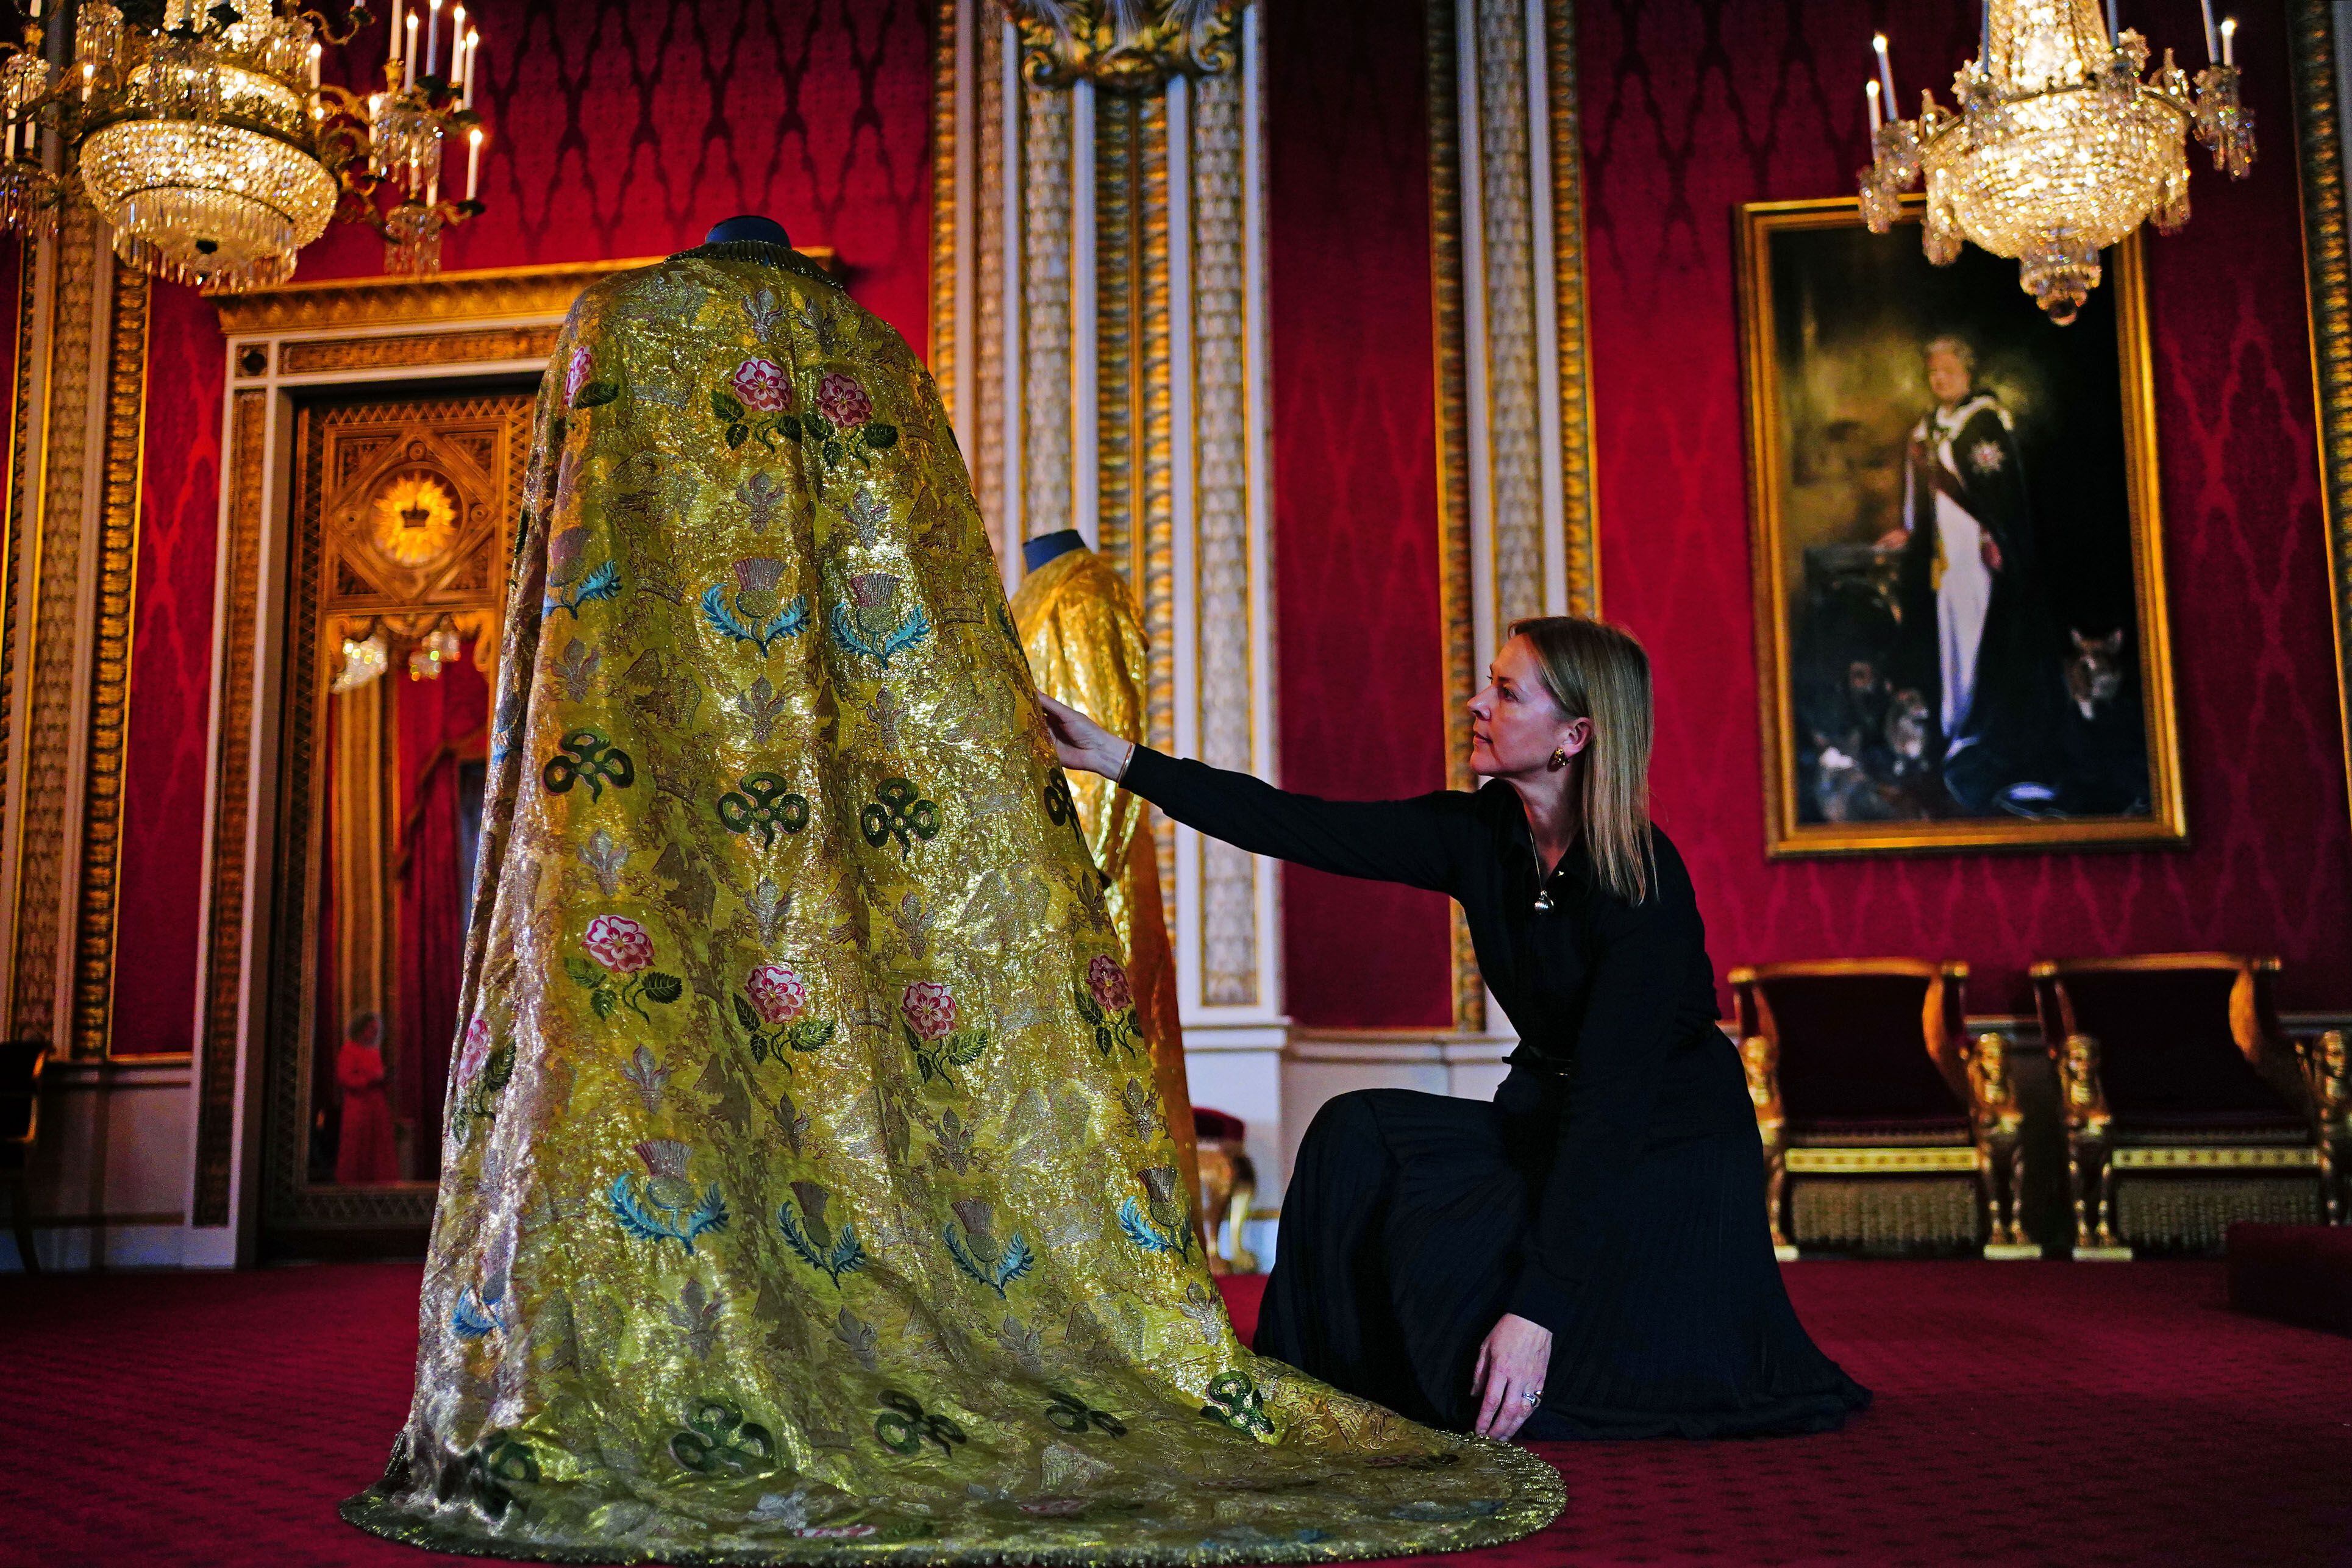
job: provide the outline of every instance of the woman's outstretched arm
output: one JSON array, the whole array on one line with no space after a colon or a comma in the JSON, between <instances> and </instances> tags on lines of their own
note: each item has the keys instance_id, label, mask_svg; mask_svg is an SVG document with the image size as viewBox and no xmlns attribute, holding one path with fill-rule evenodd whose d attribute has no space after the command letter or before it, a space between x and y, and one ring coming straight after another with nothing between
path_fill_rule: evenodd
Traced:
<instances>
[{"instance_id":1,"label":"woman's outstretched arm","mask_svg":"<svg viewBox=\"0 0 2352 1568\"><path fill-rule=\"evenodd\" d=\"M1117 781L1176 820L1238 847L1340 875L1396 882L1451 893L1457 867L1475 838L1471 796L1453 792L1382 802L1337 802L1276 789L1249 775L1169 757L1114 736L1076 710L1040 696L1063 765L1090 771Z\"/></svg>"}]
</instances>

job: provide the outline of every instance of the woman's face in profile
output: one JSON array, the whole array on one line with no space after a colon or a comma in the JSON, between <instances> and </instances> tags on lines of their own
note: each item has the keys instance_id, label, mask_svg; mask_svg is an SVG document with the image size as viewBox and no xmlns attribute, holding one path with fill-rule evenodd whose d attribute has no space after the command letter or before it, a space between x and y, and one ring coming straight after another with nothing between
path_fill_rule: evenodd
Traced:
<instances>
[{"instance_id":1,"label":"woman's face in profile","mask_svg":"<svg viewBox=\"0 0 2352 1568\"><path fill-rule=\"evenodd\" d=\"M1542 683L1535 650L1524 637L1514 637L1501 647L1490 666L1488 685L1471 701L1471 771L1487 778L1518 776L1544 771L1554 750L1564 749L1573 755L1582 745L1580 728L1564 717Z\"/></svg>"}]
</instances>

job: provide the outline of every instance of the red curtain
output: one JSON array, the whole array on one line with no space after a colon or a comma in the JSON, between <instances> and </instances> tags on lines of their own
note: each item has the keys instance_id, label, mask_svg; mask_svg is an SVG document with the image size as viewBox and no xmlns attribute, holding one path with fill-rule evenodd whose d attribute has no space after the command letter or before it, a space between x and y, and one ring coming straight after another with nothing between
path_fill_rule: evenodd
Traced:
<instances>
[{"instance_id":1,"label":"red curtain","mask_svg":"<svg viewBox=\"0 0 2352 1568\"><path fill-rule=\"evenodd\" d=\"M413 680L398 670L383 678L395 683L395 761L401 827L396 863L398 987L395 1103L403 1119L414 1119L415 1179L436 1181L446 1085L457 1030L466 912L458 856L461 763L483 755L489 696L488 683L472 666L470 643L464 657L446 666L437 679Z\"/></svg>"}]
</instances>

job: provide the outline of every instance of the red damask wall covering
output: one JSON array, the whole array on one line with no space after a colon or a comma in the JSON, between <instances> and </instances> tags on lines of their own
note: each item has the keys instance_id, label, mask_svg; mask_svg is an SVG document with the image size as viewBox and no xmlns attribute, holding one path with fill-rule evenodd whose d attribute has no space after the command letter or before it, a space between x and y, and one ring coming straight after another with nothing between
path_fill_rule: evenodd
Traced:
<instances>
[{"instance_id":1,"label":"red damask wall covering","mask_svg":"<svg viewBox=\"0 0 2352 1568\"><path fill-rule=\"evenodd\" d=\"M834 247L848 268L850 291L925 351L929 218L929 5L908 0L476 0L484 43L481 102L497 137L483 159L484 216L447 238L443 263L451 269L662 254L697 243L715 218L751 211L778 217L799 243ZM187 1051L194 1016L224 350L213 306L184 287L158 284L154 295L140 584L132 689L115 1038L119 1051ZM344 226L302 256L300 277L372 276L381 272L381 247L372 235ZM363 70L330 58L329 78L356 84Z\"/></svg>"},{"instance_id":2,"label":"red damask wall covering","mask_svg":"<svg viewBox=\"0 0 2352 1568\"><path fill-rule=\"evenodd\" d=\"M1874 28L1890 32L1905 103L1929 84L1948 101L1950 72L1975 47L1978 6L1958 0L1897 5L1853 0L1588 0L1578 6L1589 195L1590 302L1604 608L1642 636L1656 659L1661 720L1656 771L1658 815L1691 862L1717 963L1885 952L1957 957L1973 963L1972 1011L2022 1010L2022 968L2042 956L2210 948L2278 952L2287 962L2281 995L2288 1007L2352 1006L2352 868L2333 669L2284 17L2277 0L2242 5L2238 56L2264 144L2251 180L2232 185L2197 153L2191 223L2148 246L2167 560L2191 848L2179 851L1767 863L1764 858L1732 232L1736 204L1846 193L1866 155L1863 86ZM2194 0L2126 0L2122 19L2199 62L2200 25Z\"/></svg>"},{"instance_id":3,"label":"red damask wall covering","mask_svg":"<svg viewBox=\"0 0 2352 1568\"><path fill-rule=\"evenodd\" d=\"M1423 5L1418 0L1364 0L1346 7L1275 5L1266 11L1270 306L1275 423L1276 575L1281 773L1286 786L1340 798L1410 795L1444 786L1446 748L1461 737L1444 714L1439 616ZM1437 895L1285 868L1286 1005L1301 1024L1446 1026L1450 1022L1446 900Z\"/></svg>"}]
</instances>

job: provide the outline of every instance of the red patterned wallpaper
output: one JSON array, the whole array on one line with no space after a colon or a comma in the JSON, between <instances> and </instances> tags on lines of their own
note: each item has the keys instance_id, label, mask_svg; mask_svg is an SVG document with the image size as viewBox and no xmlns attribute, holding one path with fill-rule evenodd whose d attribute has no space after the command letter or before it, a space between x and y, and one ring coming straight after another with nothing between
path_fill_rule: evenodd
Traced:
<instances>
[{"instance_id":1,"label":"red patterned wallpaper","mask_svg":"<svg viewBox=\"0 0 2352 1568\"><path fill-rule=\"evenodd\" d=\"M118 1054L181 1053L192 1050L197 972L215 587L224 363L214 308L190 289L159 282L151 291L151 340L132 670L127 737L117 931L118 966L110 1043Z\"/></svg>"},{"instance_id":2,"label":"red patterned wallpaper","mask_svg":"<svg viewBox=\"0 0 2352 1568\"><path fill-rule=\"evenodd\" d=\"M1282 778L1287 786L1346 798L1410 794L1444 786L1447 731L1442 709L1423 5L1416 0L1363 0L1347 6L1273 5L1266 14L1270 280L1275 436L1276 581ZM1438 896L1289 868L1284 873L1287 1009L1300 1024L1444 1026L1450 1020L1446 902Z\"/></svg>"},{"instance_id":3,"label":"red patterned wallpaper","mask_svg":"<svg viewBox=\"0 0 2352 1568\"><path fill-rule=\"evenodd\" d=\"M2191 223L2148 246L2167 555L2191 847L2184 851L1765 861L1734 283L1733 209L1739 202L1844 194L1865 156L1863 87L1872 30L1888 28L1904 101L1930 83L1948 100L1950 72L1974 47L1977 5L1959 0L1897 6L1856 0L1769 5L1732 0L1586 0L1579 5L1589 199L1590 289L1604 606L1644 638L1656 661L1661 709L1656 778L1660 816L1692 863L1717 963L1887 952L1959 957L1975 966L1974 1010L2023 1010L2022 968L2039 957L2209 947L2279 952L2286 960L2282 999L2290 1008L2352 1005L2352 866L2333 674L2284 22L2278 0L2242 5L2238 53L2264 143L2251 181L2233 186L2198 154ZM2194 0L2129 0L2124 17L2194 64L2202 54Z\"/></svg>"},{"instance_id":4,"label":"red patterned wallpaper","mask_svg":"<svg viewBox=\"0 0 2352 1568\"><path fill-rule=\"evenodd\" d=\"M834 247L847 266L851 292L898 329L919 353L926 346L929 210L929 6L911 0L476 0L484 38L481 104L498 136L483 158L484 216L446 239L443 262L450 269L667 253L697 243L714 219L747 210L776 216L800 243ZM121 953L139 957L121 969L116 1001L117 1050L187 1050L194 1004L224 347L212 307L184 287L157 285L151 359L143 530L131 716L131 788L126 792ZM302 256L301 277L372 276L382 271L381 246L371 234L344 226ZM356 84L362 73L331 59L329 77Z\"/></svg>"}]
</instances>

